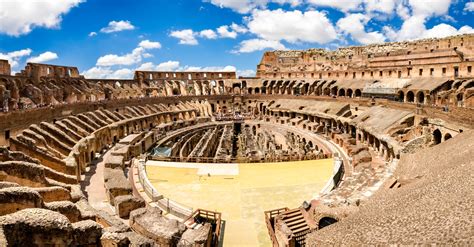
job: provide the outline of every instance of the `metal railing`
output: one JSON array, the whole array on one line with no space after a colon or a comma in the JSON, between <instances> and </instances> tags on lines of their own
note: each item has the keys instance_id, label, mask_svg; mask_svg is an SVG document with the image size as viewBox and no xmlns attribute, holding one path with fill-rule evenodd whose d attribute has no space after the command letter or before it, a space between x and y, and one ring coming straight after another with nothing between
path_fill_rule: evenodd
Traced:
<instances>
[{"instance_id":1,"label":"metal railing","mask_svg":"<svg viewBox=\"0 0 474 247\"><path fill-rule=\"evenodd\" d=\"M178 217L183 218L187 218L193 213L193 209L191 207L187 207L174 201L164 197L163 195L159 193L149 180L146 172L145 163L145 159L140 159L138 163L138 174L139 180L146 194L151 198L153 202L156 202L161 209Z\"/></svg>"},{"instance_id":2,"label":"metal railing","mask_svg":"<svg viewBox=\"0 0 474 247\"><path fill-rule=\"evenodd\" d=\"M179 162L186 163L184 162L195 163L261 163L284 162L290 162L311 160L315 160L332 158L334 156L331 154L321 154L320 158L319 156L314 157L305 155L299 156L292 156L292 155L268 158L257 159L247 158L225 158L203 157L187 157L169 156L165 156L149 155L148 160L168 162Z\"/></svg>"}]
</instances>

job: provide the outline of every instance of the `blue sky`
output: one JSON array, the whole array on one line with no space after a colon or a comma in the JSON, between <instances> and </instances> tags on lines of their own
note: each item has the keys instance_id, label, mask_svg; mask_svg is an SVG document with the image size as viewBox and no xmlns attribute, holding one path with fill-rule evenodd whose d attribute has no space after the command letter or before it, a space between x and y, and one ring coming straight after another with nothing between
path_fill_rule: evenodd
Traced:
<instances>
[{"instance_id":1,"label":"blue sky","mask_svg":"<svg viewBox=\"0 0 474 247\"><path fill-rule=\"evenodd\" d=\"M21 70L27 61L76 66L89 78L131 78L135 69L155 70L235 70L241 75L252 75L265 50L281 49L336 48L340 46L356 45L454 35L464 33L473 33L473 19L474 3L470 1L448 0L238 0L63 0L0 0L0 59L9 59L15 72Z\"/></svg>"}]
</instances>

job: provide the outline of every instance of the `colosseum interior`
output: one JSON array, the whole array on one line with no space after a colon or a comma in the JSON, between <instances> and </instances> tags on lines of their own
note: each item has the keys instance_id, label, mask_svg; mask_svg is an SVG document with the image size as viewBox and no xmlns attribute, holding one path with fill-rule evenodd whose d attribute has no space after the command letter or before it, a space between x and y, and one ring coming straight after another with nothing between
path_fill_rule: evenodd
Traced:
<instances>
[{"instance_id":1,"label":"colosseum interior","mask_svg":"<svg viewBox=\"0 0 474 247\"><path fill-rule=\"evenodd\" d=\"M444 38L344 48L333 50L279 51L265 52L257 70L257 78L236 77L236 73L136 71L132 80L85 79L75 67L30 63L19 73L12 75L8 61L0 60L0 246L206 246L431 245L435 244L468 246L474 244L474 173L474 75L474 34Z\"/></svg>"}]
</instances>

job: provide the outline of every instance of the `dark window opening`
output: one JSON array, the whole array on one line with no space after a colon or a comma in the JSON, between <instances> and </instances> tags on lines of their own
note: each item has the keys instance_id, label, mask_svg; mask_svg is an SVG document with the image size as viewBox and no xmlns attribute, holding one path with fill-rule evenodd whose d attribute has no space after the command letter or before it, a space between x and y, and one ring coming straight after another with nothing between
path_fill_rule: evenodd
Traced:
<instances>
[{"instance_id":1,"label":"dark window opening","mask_svg":"<svg viewBox=\"0 0 474 247\"><path fill-rule=\"evenodd\" d=\"M338 222L337 220L331 217L324 217L319 221L318 228L321 229L328 226Z\"/></svg>"}]
</instances>

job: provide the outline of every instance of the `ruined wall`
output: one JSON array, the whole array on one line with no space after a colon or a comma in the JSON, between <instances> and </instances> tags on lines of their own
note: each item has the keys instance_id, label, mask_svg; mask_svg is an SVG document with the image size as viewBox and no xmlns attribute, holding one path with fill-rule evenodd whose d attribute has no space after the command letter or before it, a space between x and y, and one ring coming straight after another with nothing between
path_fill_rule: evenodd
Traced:
<instances>
[{"instance_id":1,"label":"ruined wall","mask_svg":"<svg viewBox=\"0 0 474 247\"><path fill-rule=\"evenodd\" d=\"M396 78L429 77L473 77L472 68L474 64L473 58L474 54L474 35L470 34L439 39L429 39L410 42L401 42L378 44L365 46L341 48L331 51L320 49L311 49L304 51L280 51L266 52L257 68L257 76L265 78L338 78L342 79L367 78Z\"/></svg>"},{"instance_id":2,"label":"ruined wall","mask_svg":"<svg viewBox=\"0 0 474 247\"><path fill-rule=\"evenodd\" d=\"M9 63L8 64L8 60L0 60L0 75L10 75L11 73L11 67Z\"/></svg>"}]
</instances>

